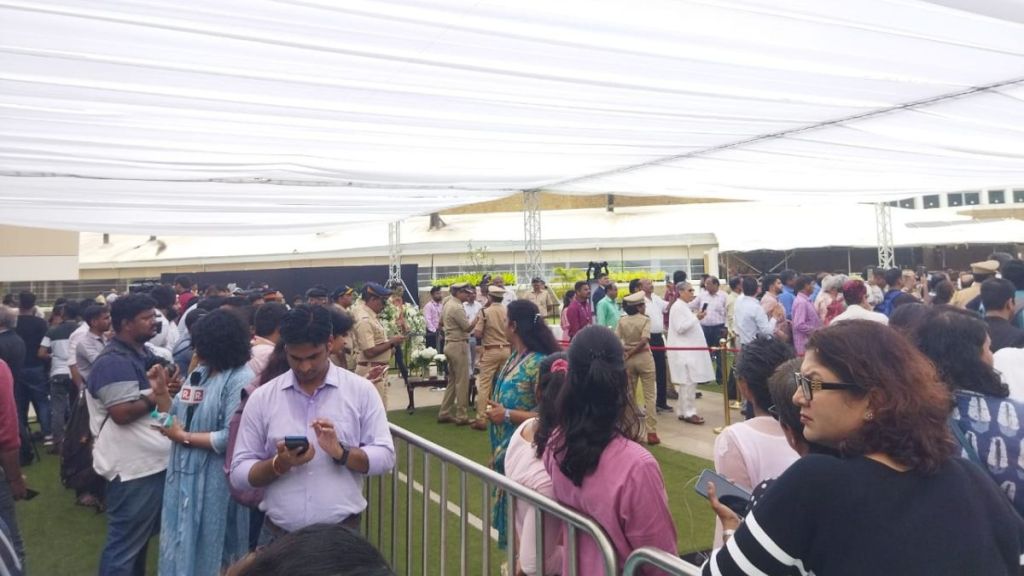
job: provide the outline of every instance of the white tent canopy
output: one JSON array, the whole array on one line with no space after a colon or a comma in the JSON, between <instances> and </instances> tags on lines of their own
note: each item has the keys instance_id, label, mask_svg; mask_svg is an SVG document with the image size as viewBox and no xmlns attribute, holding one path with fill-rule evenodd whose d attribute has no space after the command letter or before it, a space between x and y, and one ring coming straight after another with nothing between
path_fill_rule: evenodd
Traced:
<instances>
[{"instance_id":1,"label":"white tent canopy","mask_svg":"<svg viewBox=\"0 0 1024 576\"><path fill-rule=\"evenodd\" d=\"M1024 16L1006 0L860 0L649 0L644 2L504 0L260 0L208 2L0 0L0 197L8 223L117 232L200 234L285 233L300 228L324 230L355 222L386 221L538 188L567 193L657 194L798 201L817 199L871 200L932 191L1010 187L1024 182ZM54 218L54 206L72 208Z\"/></svg>"}]
</instances>

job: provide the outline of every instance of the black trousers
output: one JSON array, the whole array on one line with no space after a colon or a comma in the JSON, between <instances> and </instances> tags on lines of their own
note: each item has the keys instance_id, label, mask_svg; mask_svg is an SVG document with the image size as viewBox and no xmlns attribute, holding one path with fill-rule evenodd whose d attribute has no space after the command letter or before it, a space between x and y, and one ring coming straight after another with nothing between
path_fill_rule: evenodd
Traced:
<instances>
[{"instance_id":1,"label":"black trousers","mask_svg":"<svg viewBox=\"0 0 1024 576\"><path fill-rule=\"evenodd\" d=\"M720 343L720 339L724 337L726 333L725 325L701 325L708 347L717 347ZM723 384L723 362L724 356L719 352L712 352L711 354L716 366L716 380L719 384Z\"/></svg>"},{"instance_id":2,"label":"black trousers","mask_svg":"<svg viewBox=\"0 0 1024 576\"><path fill-rule=\"evenodd\" d=\"M662 350L653 350L652 352L655 364L656 376L656 406L665 406L667 403L666 392L667 380L666 357L666 351ZM658 333L651 333L650 347L665 347L665 342L662 334Z\"/></svg>"}]
</instances>

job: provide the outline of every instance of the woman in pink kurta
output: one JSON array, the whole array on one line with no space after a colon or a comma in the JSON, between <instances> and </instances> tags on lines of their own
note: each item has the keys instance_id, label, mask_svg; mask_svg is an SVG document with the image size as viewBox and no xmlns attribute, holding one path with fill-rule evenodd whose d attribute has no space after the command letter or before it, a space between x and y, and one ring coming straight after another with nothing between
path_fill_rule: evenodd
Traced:
<instances>
[{"instance_id":1,"label":"woman in pink kurta","mask_svg":"<svg viewBox=\"0 0 1024 576\"><path fill-rule=\"evenodd\" d=\"M620 572L629 554L638 548L649 546L677 555L677 537L660 468L650 451L631 439L639 437L640 421L627 381L622 345L612 332L603 326L590 326L576 335L568 351L568 377L564 389L548 413L542 408L540 426L535 435L535 442L549 475L556 500L593 518L602 528L613 544ZM585 535L577 535L578 574L605 574L602 556L594 540ZM567 555L563 557L563 574L568 574L571 560ZM642 574L663 574L659 569L644 568Z\"/></svg>"}]
</instances>

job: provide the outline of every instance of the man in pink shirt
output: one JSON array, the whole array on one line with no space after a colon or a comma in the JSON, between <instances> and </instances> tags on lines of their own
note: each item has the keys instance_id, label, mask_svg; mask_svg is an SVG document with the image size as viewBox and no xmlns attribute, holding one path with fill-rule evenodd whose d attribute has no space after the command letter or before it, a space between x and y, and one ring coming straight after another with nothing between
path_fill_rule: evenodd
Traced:
<instances>
[{"instance_id":1,"label":"man in pink shirt","mask_svg":"<svg viewBox=\"0 0 1024 576\"><path fill-rule=\"evenodd\" d=\"M806 344L812 333L822 326L822 321L809 297L814 289L814 278L805 275L797 278L794 284L794 291L796 295L792 310L792 319L793 341L798 356L804 353Z\"/></svg>"},{"instance_id":2,"label":"man in pink shirt","mask_svg":"<svg viewBox=\"0 0 1024 576\"><path fill-rule=\"evenodd\" d=\"M434 348L439 352L441 351L438 347L438 333L441 326L441 315L443 307L442 303L443 297L441 286L433 286L430 290L430 296L431 300L424 306L423 313L427 332L425 340L426 346Z\"/></svg>"},{"instance_id":3,"label":"man in pink shirt","mask_svg":"<svg viewBox=\"0 0 1024 576\"><path fill-rule=\"evenodd\" d=\"M579 331L592 324L593 320L593 313L589 305L590 295L590 285L585 281L577 281L574 287L576 295L566 312L566 316L568 323L568 333L563 336L570 341Z\"/></svg>"}]
</instances>

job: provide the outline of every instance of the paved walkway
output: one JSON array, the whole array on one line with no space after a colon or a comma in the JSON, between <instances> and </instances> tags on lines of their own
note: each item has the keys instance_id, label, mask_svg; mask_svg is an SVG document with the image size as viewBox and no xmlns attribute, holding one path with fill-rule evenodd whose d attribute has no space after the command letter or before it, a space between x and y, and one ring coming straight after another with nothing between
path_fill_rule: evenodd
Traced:
<instances>
[{"instance_id":1,"label":"paved walkway","mask_svg":"<svg viewBox=\"0 0 1024 576\"><path fill-rule=\"evenodd\" d=\"M723 425L723 406L721 394L703 391L703 398L697 400L697 410L706 420L705 425L694 425L679 421L674 413L658 414L658 433L664 447L711 460L713 456L713 446L715 438L714 428ZM392 378L392 384L389 390L389 408L393 410L404 409L408 403L407 393L400 379ZM444 391L434 391L422 386L415 390L414 396L417 407L436 406L440 404ZM731 411L733 423L742 418L735 408ZM675 401L669 401L673 406Z\"/></svg>"}]
</instances>

